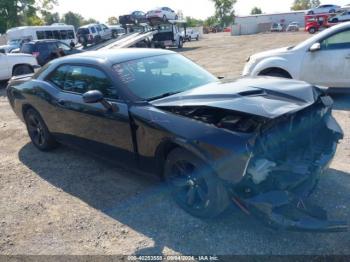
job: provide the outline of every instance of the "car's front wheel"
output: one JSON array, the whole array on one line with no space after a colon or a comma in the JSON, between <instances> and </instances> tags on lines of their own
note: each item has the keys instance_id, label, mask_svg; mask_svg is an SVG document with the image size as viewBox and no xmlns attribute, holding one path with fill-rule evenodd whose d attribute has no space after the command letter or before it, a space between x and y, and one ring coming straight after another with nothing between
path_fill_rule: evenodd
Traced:
<instances>
[{"instance_id":1,"label":"car's front wheel","mask_svg":"<svg viewBox=\"0 0 350 262\"><path fill-rule=\"evenodd\" d=\"M173 198L177 204L191 215L202 218L212 218L217 216L223 212L229 205L229 197L226 189L222 183L209 166L200 159L188 151L180 148L177 148L170 152L167 158L164 169L164 176L170 188Z\"/></svg>"},{"instance_id":2,"label":"car's front wheel","mask_svg":"<svg viewBox=\"0 0 350 262\"><path fill-rule=\"evenodd\" d=\"M55 140L52 135L49 131L45 123L39 113L35 110L31 108L26 111L24 118L29 136L30 136L31 140L35 147L42 151L48 151L53 149L57 147L59 145L58 144Z\"/></svg>"}]
</instances>

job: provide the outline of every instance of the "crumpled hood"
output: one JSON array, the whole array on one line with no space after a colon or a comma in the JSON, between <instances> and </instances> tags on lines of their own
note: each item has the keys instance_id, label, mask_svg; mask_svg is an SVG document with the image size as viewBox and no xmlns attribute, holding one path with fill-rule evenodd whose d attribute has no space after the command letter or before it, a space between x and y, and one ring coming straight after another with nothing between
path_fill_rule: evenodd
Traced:
<instances>
[{"instance_id":1,"label":"crumpled hood","mask_svg":"<svg viewBox=\"0 0 350 262\"><path fill-rule=\"evenodd\" d=\"M295 112L301 110L315 102L316 93L314 87L304 82L293 80L287 80L282 78L268 77L258 77L256 78L242 78L234 82L225 83L217 82L202 86L182 93L158 100L152 101L151 104L157 107L167 107L202 106L213 107L241 112L272 119L291 112Z\"/></svg>"},{"instance_id":2,"label":"crumpled hood","mask_svg":"<svg viewBox=\"0 0 350 262\"><path fill-rule=\"evenodd\" d=\"M288 52L288 47L282 47L284 48L273 49L271 50L258 53L255 54L250 57L251 60L259 60L268 57L275 56Z\"/></svg>"}]
</instances>

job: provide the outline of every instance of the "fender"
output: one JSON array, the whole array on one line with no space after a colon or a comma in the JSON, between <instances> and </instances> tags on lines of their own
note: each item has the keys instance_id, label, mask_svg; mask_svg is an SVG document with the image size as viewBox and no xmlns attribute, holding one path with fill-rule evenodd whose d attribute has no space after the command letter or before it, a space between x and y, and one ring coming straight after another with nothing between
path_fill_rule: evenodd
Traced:
<instances>
[{"instance_id":1,"label":"fender","mask_svg":"<svg viewBox=\"0 0 350 262\"><path fill-rule=\"evenodd\" d=\"M294 80L297 76L297 73L295 69L294 70L290 68L289 67L291 63L286 59L282 57L272 57L264 59L257 64L251 74L253 76L258 76L260 72L261 72L266 69L271 68L279 68L284 70L288 72L292 77Z\"/></svg>"}]
</instances>

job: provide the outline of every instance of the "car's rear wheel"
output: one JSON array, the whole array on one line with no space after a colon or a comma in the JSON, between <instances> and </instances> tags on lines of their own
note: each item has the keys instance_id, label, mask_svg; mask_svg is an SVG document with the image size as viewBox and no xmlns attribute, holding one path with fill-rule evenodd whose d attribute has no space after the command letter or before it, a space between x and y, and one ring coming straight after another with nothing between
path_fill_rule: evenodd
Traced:
<instances>
[{"instance_id":1,"label":"car's rear wheel","mask_svg":"<svg viewBox=\"0 0 350 262\"><path fill-rule=\"evenodd\" d=\"M199 41L199 35L196 36L196 41Z\"/></svg>"},{"instance_id":2,"label":"car's rear wheel","mask_svg":"<svg viewBox=\"0 0 350 262\"><path fill-rule=\"evenodd\" d=\"M30 74L34 72L33 68L31 66L27 65L17 65L19 66L15 66L15 68L13 70L13 76L17 76L21 75Z\"/></svg>"},{"instance_id":3,"label":"car's rear wheel","mask_svg":"<svg viewBox=\"0 0 350 262\"><path fill-rule=\"evenodd\" d=\"M55 140L52 135L49 131L45 123L38 112L31 108L26 111L26 112L24 117L27 128L28 133L34 146L38 148L39 150L44 151L48 151L53 149L57 147L59 145L58 144Z\"/></svg>"},{"instance_id":4,"label":"car's rear wheel","mask_svg":"<svg viewBox=\"0 0 350 262\"><path fill-rule=\"evenodd\" d=\"M164 169L164 176L170 188L172 196L177 204L191 215L202 218L212 218L217 216L223 212L229 205L229 199L227 191L223 184L217 177L209 166L197 157L188 151L180 148L177 148L170 152L167 158Z\"/></svg>"}]
</instances>

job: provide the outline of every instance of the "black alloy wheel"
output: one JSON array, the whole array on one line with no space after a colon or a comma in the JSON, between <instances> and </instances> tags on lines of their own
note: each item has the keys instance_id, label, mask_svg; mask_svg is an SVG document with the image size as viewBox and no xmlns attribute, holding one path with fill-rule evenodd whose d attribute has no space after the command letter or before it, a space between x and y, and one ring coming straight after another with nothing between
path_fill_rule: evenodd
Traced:
<instances>
[{"instance_id":1,"label":"black alloy wheel","mask_svg":"<svg viewBox=\"0 0 350 262\"><path fill-rule=\"evenodd\" d=\"M38 148L39 150L43 151L47 151L56 148L58 144L57 143L52 136L43 120L42 119L38 112L33 109L28 109L26 113L25 114L25 121L27 128L28 133L34 146Z\"/></svg>"},{"instance_id":2,"label":"black alloy wheel","mask_svg":"<svg viewBox=\"0 0 350 262\"><path fill-rule=\"evenodd\" d=\"M202 161L191 153L181 148L175 149L168 155L164 170L164 176L170 188L172 196L178 205L193 216L204 218L212 218L217 216L225 210L229 204L228 195L226 189L211 169Z\"/></svg>"}]
</instances>

